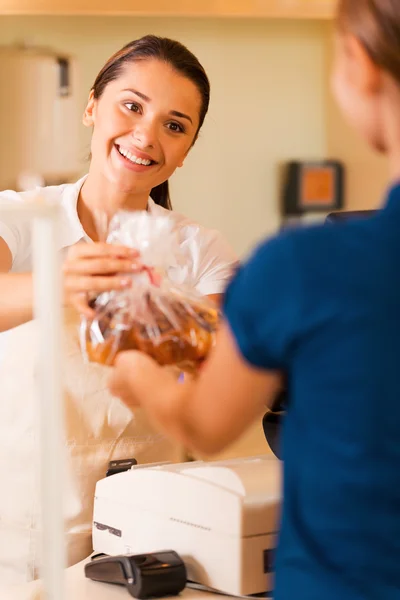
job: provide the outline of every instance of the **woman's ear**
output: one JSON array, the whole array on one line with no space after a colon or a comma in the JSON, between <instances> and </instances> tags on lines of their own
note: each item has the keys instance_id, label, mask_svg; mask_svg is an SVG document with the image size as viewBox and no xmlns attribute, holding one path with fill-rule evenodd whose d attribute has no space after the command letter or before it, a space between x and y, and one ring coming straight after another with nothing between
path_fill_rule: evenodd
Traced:
<instances>
[{"instance_id":1,"label":"woman's ear","mask_svg":"<svg viewBox=\"0 0 400 600\"><path fill-rule=\"evenodd\" d=\"M381 88L382 80L380 68L374 63L366 49L360 40L354 36L347 36L347 50L348 60L350 61L351 77L353 81L353 84L357 86L360 92L371 94L379 92Z\"/></svg>"},{"instance_id":2,"label":"woman's ear","mask_svg":"<svg viewBox=\"0 0 400 600\"><path fill-rule=\"evenodd\" d=\"M89 96L86 108L85 109L83 117L83 124L87 127L92 127L95 122L96 104L96 100L94 97L94 92L95 91L91 90Z\"/></svg>"}]
</instances>

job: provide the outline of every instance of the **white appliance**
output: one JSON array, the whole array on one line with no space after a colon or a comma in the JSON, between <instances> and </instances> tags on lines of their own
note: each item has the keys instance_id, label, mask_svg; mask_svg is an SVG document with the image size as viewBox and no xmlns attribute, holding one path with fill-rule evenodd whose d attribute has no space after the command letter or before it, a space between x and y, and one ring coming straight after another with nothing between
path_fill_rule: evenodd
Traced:
<instances>
[{"instance_id":1,"label":"white appliance","mask_svg":"<svg viewBox=\"0 0 400 600\"><path fill-rule=\"evenodd\" d=\"M47 49L27 47L0 46L0 189L20 189L27 186L21 184L20 178L41 177L41 183L47 185L64 183L77 177L82 168L79 146L79 128L81 119L79 113L77 63L72 58Z\"/></svg>"},{"instance_id":2,"label":"white appliance","mask_svg":"<svg viewBox=\"0 0 400 600\"><path fill-rule=\"evenodd\" d=\"M111 555L144 553L168 549L176 550L185 563L190 580L230 595L245 595L264 592L271 590L271 559L276 542L281 494L281 464L274 456L258 457L207 463L203 462L134 467L130 470L99 481L96 488L93 523L93 546L95 551Z\"/></svg>"}]
</instances>

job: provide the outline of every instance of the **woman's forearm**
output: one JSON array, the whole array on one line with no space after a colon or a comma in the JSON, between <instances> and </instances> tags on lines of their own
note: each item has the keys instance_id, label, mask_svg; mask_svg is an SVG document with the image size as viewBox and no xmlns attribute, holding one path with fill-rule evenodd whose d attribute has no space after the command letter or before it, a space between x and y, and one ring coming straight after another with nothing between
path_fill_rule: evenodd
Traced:
<instances>
[{"instance_id":1,"label":"woman's forearm","mask_svg":"<svg viewBox=\"0 0 400 600\"><path fill-rule=\"evenodd\" d=\"M0 273L0 332L2 332L22 324L32 319L33 311L33 296L32 273Z\"/></svg>"}]
</instances>

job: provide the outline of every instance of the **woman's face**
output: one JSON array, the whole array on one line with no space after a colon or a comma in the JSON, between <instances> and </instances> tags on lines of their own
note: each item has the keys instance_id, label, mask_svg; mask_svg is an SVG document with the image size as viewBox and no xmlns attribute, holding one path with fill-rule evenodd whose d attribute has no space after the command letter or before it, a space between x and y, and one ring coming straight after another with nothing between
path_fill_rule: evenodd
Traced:
<instances>
[{"instance_id":1,"label":"woman's face","mask_svg":"<svg viewBox=\"0 0 400 600\"><path fill-rule=\"evenodd\" d=\"M168 179L183 162L192 145L198 128L201 105L201 95L194 83L174 70L169 64L155 59L148 59L126 64L120 76L108 84L100 98L96 100L90 95L84 118L84 125L93 126L91 149L92 156L91 169L102 174L123 193L134 194L149 193L151 189Z\"/></svg>"},{"instance_id":2,"label":"woman's face","mask_svg":"<svg viewBox=\"0 0 400 600\"><path fill-rule=\"evenodd\" d=\"M373 62L360 42L353 36L339 33L336 37L334 67L331 80L333 93L342 112L348 121L374 149L383 152L387 149L381 127L381 79L379 70Z\"/></svg>"}]
</instances>

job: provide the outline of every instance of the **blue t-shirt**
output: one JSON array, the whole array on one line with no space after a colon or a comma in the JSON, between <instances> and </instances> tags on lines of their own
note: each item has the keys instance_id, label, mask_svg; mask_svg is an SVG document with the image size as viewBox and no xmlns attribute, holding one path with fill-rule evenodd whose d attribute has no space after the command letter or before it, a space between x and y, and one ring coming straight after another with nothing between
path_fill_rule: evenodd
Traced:
<instances>
[{"instance_id":1,"label":"blue t-shirt","mask_svg":"<svg viewBox=\"0 0 400 600\"><path fill-rule=\"evenodd\" d=\"M225 314L242 355L247 362L263 369L279 369L287 374L290 395L283 431L284 493L280 539L276 557L275 600L398 600L400 596L400 185L391 189L385 208L371 217L287 232L261 245L231 284L225 297Z\"/></svg>"}]
</instances>

